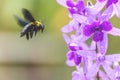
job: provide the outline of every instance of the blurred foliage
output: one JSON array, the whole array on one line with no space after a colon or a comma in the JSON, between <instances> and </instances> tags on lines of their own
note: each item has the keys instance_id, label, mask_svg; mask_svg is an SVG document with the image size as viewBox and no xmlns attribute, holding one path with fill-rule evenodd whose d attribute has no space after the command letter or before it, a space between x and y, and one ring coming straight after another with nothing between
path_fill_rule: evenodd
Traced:
<instances>
[{"instance_id":1,"label":"blurred foliage","mask_svg":"<svg viewBox=\"0 0 120 80\"><path fill-rule=\"evenodd\" d=\"M57 4L55 0L0 0L0 73L1 71L0 76L1 76L0 80L58 80L62 79L63 80L67 80L71 79L71 69L72 68L68 68L65 64L66 57L67 47L63 39L60 31L61 27L69 22L69 19L67 15L67 10L64 8ZM16 15L24 19L21 11L22 7L28 9L36 20L41 20L45 25L45 29L43 33L41 35L40 31L35 38L35 36L30 40L29 41L24 38L26 37L20 38L19 35L20 37L20 32L22 28L18 25L16 20L14 19L14 15Z\"/></svg>"}]
</instances>

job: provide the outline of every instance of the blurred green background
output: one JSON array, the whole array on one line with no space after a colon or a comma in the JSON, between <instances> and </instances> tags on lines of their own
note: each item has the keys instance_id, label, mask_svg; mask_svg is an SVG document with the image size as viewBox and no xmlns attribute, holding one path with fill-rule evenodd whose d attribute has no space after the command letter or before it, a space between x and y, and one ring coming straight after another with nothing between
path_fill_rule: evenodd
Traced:
<instances>
[{"instance_id":1,"label":"blurred green background","mask_svg":"<svg viewBox=\"0 0 120 80\"><path fill-rule=\"evenodd\" d=\"M68 23L70 20L68 16L67 10L63 7L56 3L56 0L0 0L0 80L71 80L72 77L71 74L74 69L75 68L71 68L67 67L65 63L66 59L66 53L68 50L66 45L63 39L60 31L61 27ZM42 33L39 32L36 37L34 37L28 41L25 37L20 38L20 32L22 29L17 23L14 18L13 15L17 15L22 18L23 18L21 11L22 7L30 10L35 19L39 20L40 19L45 24L45 28L44 33L40 34ZM120 51L120 38L109 36L110 40L109 41L109 48L107 53L119 53ZM120 27L119 20L115 18L111 20L115 26Z\"/></svg>"},{"instance_id":2,"label":"blurred green background","mask_svg":"<svg viewBox=\"0 0 120 80\"><path fill-rule=\"evenodd\" d=\"M0 80L70 80L71 78L71 72L72 72L71 68L67 67L65 63L66 57L67 47L62 37L60 30L61 27L69 22L69 19L67 15L67 10L59 5L57 4L55 0L0 0ZM23 8L25 8L29 10L32 14L36 20L40 20L45 24L45 28L44 33L40 33L40 31L38 34L28 41L25 37L20 38L20 32L22 29L17 23L13 15L16 15L22 18L23 18L23 16L21 10Z\"/></svg>"}]
</instances>

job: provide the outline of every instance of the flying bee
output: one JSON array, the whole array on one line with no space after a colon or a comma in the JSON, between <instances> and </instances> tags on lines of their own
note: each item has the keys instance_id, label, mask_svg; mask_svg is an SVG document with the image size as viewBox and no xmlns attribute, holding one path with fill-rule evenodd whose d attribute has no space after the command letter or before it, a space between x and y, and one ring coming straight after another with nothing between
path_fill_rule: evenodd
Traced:
<instances>
[{"instance_id":1,"label":"flying bee","mask_svg":"<svg viewBox=\"0 0 120 80\"><path fill-rule=\"evenodd\" d=\"M31 14L27 9L23 8L22 11L23 15L26 20L24 20L20 18L17 16L14 17L16 18L19 25L23 27L23 28L20 34L20 37L22 37L26 35L27 40L29 40L29 37L32 38L34 33L35 33L36 36L37 32L41 30L42 33L44 29L44 24L43 26L42 22L39 21L34 19L32 15Z\"/></svg>"}]
</instances>

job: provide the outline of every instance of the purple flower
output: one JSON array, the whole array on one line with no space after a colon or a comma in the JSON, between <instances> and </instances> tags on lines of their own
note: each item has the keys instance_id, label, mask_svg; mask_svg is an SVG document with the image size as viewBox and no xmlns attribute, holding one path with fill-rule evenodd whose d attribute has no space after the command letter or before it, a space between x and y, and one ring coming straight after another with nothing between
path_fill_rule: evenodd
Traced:
<instances>
[{"instance_id":1,"label":"purple flower","mask_svg":"<svg viewBox=\"0 0 120 80\"><path fill-rule=\"evenodd\" d=\"M82 47L74 43L69 43L68 46L70 51L67 53L67 60L68 58L67 63L69 66L69 62L73 61L75 64L75 65L79 65L81 63L82 57L83 56L78 55L76 51L78 50L82 50Z\"/></svg>"},{"instance_id":2,"label":"purple flower","mask_svg":"<svg viewBox=\"0 0 120 80\"><path fill-rule=\"evenodd\" d=\"M70 0L57 0L58 3L63 6L67 8L70 14L68 15L71 17L73 17L74 14L77 14L87 16L90 14L96 13L93 11L93 7L91 10L90 6L91 8L91 5L85 6L84 0L76 0L78 1ZM100 1L99 3L101 4ZM101 10L100 8L99 10ZM88 1L87 0L87 2L88 2ZM90 2L90 1L89 0L89 2ZM102 4L103 4L103 3L102 2Z\"/></svg>"},{"instance_id":3,"label":"purple flower","mask_svg":"<svg viewBox=\"0 0 120 80\"><path fill-rule=\"evenodd\" d=\"M77 54L77 53L73 51L69 51L67 54L67 62L66 62L68 66L80 65L79 64L81 63L82 57ZM71 65L71 63L72 63L72 64Z\"/></svg>"},{"instance_id":4,"label":"purple flower","mask_svg":"<svg viewBox=\"0 0 120 80\"><path fill-rule=\"evenodd\" d=\"M82 67L79 71L76 71L72 72L72 80L87 80L86 76L85 75L83 69L82 71ZM93 80L91 79L89 78L89 80Z\"/></svg>"},{"instance_id":5,"label":"purple flower","mask_svg":"<svg viewBox=\"0 0 120 80\"><path fill-rule=\"evenodd\" d=\"M112 16L111 17L115 15L116 13L116 16L120 18L120 0L99 0L98 2L102 3L107 1L106 6L106 8L109 8L109 10L113 11L108 13L110 14L111 12ZM94 10L93 9L93 11L94 11Z\"/></svg>"},{"instance_id":6,"label":"purple flower","mask_svg":"<svg viewBox=\"0 0 120 80\"><path fill-rule=\"evenodd\" d=\"M116 80L120 80L120 67L119 62L114 62L114 73Z\"/></svg>"},{"instance_id":7,"label":"purple flower","mask_svg":"<svg viewBox=\"0 0 120 80\"><path fill-rule=\"evenodd\" d=\"M109 1L105 0L99 0L97 1L102 2L107 1L106 7L108 8L110 5L115 4L120 0L107 0Z\"/></svg>"},{"instance_id":8,"label":"purple flower","mask_svg":"<svg viewBox=\"0 0 120 80\"><path fill-rule=\"evenodd\" d=\"M74 19L73 20L69 22L70 23L66 25L60 30L64 33L69 33L75 30L78 30L80 26L80 23Z\"/></svg>"},{"instance_id":9,"label":"purple flower","mask_svg":"<svg viewBox=\"0 0 120 80\"><path fill-rule=\"evenodd\" d=\"M109 21L114 15L115 13L119 18L120 16L120 0L96 0L96 2L94 6L91 2L87 1L88 5L86 7L84 1L85 0L76 0L78 1L72 0L57 0L57 2L68 9L69 13L69 14L72 19L69 24L65 25L61 30L63 34L63 37L68 47L69 51L68 51L66 56L67 58L66 63L68 66L72 66L76 67L77 70L72 72L72 80L96 80L94 79L101 80L120 80L120 67L118 63L120 62L120 54L118 54L106 55L106 54L108 47L108 34L110 34L114 36L120 36L120 29L114 27L110 21ZM92 36L92 40L90 46L88 46L87 42L89 38L91 38ZM103 8L105 7L105 6L106 5L105 11Z\"/></svg>"},{"instance_id":10,"label":"purple flower","mask_svg":"<svg viewBox=\"0 0 120 80\"><path fill-rule=\"evenodd\" d=\"M111 10L113 9L112 17L115 13L116 15L116 16L120 18L120 0L108 0L106 7L109 8L110 6Z\"/></svg>"},{"instance_id":11,"label":"purple flower","mask_svg":"<svg viewBox=\"0 0 120 80\"><path fill-rule=\"evenodd\" d=\"M84 15L85 14L85 10L84 1L83 0L79 0L76 2L75 2L72 0L67 0L66 3L68 7L69 12L72 14L80 14Z\"/></svg>"},{"instance_id":12,"label":"purple flower","mask_svg":"<svg viewBox=\"0 0 120 80\"><path fill-rule=\"evenodd\" d=\"M78 55L76 51L78 50L82 50L83 49L82 46L84 45L80 44L82 45L78 45L78 41L76 40L74 35L73 35L70 37L69 37L65 34L63 34L63 36L65 40L68 45L69 50L66 56L67 56L67 60L66 63L68 66L72 66L79 65L81 62L82 57Z\"/></svg>"},{"instance_id":13,"label":"purple flower","mask_svg":"<svg viewBox=\"0 0 120 80\"><path fill-rule=\"evenodd\" d=\"M108 0L106 5L107 9L110 5L115 4L119 1L117 0Z\"/></svg>"},{"instance_id":14,"label":"purple flower","mask_svg":"<svg viewBox=\"0 0 120 80\"><path fill-rule=\"evenodd\" d=\"M107 0L97 0L95 4L96 5L88 6L90 7L86 9L87 13L91 15L96 15L101 12L101 11L104 7L107 2Z\"/></svg>"},{"instance_id":15,"label":"purple flower","mask_svg":"<svg viewBox=\"0 0 120 80\"><path fill-rule=\"evenodd\" d=\"M97 57L96 55L96 60L97 60L93 65L93 67L92 65L88 72L86 76L89 77L95 77L97 73L98 71L99 73L100 67L103 67L104 70L107 75L110 79L111 80L115 80L116 77L115 77L113 68L111 66L113 62L119 62L120 60L120 54L106 55L102 55L99 53ZM94 55L94 57L95 57L95 56Z\"/></svg>"},{"instance_id":16,"label":"purple flower","mask_svg":"<svg viewBox=\"0 0 120 80\"><path fill-rule=\"evenodd\" d=\"M91 57L94 55L93 53L95 52L93 48L92 49L93 46L92 45L95 43L92 43L90 48L83 42L82 43L79 39L81 38L78 39L76 35L72 35L71 37L67 36L69 35L63 34L63 36L68 46L69 50L66 56L67 56L67 61L66 62L68 66L77 66L82 62L84 63L82 64L88 65L86 64L87 60L86 58L87 56L86 55L90 54ZM92 53L93 55L91 56Z\"/></svg>"},{"instance_id":17,"label":"purple flower","mask_svg":"<svg viewBox=\"0 0 120 80\"><path fill-rule=\"evenodd\" d=\"M103 21L102 23L98 22L93 22L93 23L89 25L85 25L85 27L83 29L83 34L87 36L91 36L93 33L93 40L97 42L100 41L104 40L103 39L104 34L103 36L104 32L107 32L111 30L112 28L112 24L108 21Z\"/></svg>"},{"instance_id":18,"label":"purple flower","mask_svg":"<svg viewBox=\"0 0 120 80\"><path fill-rule=\"evenodd\" d=\"M68 66L72 66L79 65L81 62L82 56L78 55L77 52L77 51L82 50L83 50L82 46L86 47L87 46L83 43L81 44L77 41L78 40L74 38L77 36L71 36L71 38L69 37L65 34L63 34L65 40L68 45L69 51L66 56L67 56L67 61L66 62ZM79 45L78 46L78 44L79 44Z\"/></svg>"},{"instance_id":19,"label":"purple flower","mask_svg":"<svg viewBox=\"0 0 120 80\"><path fill-rule=\"evenodd\" d=\"M98 22L93 22L93 23L89 25L85 25L83 28L83 35L90 37L92 35L93 35L93 39L97 44L96 43L98 50L99 50L101 54L105 54L107 50L108 46L108 41L107 32L109 32L112 28L112 24L108 21L103 21L102 23Z\"/></svg>"},{"instance_id":20,"label":"purple flower","mask_svg":"<svg viewBox=\"0 0 120 80\"><path fill-rule=\"evenodd\" d=\"M93 34L93 40L96 41L98 49L99 50L101 54L105 54L107 50L108 46L108 35L106 34L110 34L114 36L120 36L120 29L113 27L112 24L107 20L111 17L111 13L110 14L107 12L111 12L111 11L109 7L108 9L104 11L104 12L97 15L97 21L96 19L92 19L94 20L84 17L83 16L81 21L81 15L77 14L74 14L74 18L79 22L81 23L82 20L87 20L83 22L87 22L80 25L82 26L81 29L81 36L83 37L87 36L85 37L89 37L85 39L89 39Z\"/></svg>"},{"instance_id":21,"label":"purple flower","mask_svg":"<svg viewBox=\"0 0 120 80\"><path fill-rule=\"evenodd\" d=\"M86 11L85 9L84 0L79 0L75 1L73 0L57 0L58 3L67 8L70 14L68 15L71 17L74 15L72 14L76 14L85 15Z\"/></svg>"}]
</instances>

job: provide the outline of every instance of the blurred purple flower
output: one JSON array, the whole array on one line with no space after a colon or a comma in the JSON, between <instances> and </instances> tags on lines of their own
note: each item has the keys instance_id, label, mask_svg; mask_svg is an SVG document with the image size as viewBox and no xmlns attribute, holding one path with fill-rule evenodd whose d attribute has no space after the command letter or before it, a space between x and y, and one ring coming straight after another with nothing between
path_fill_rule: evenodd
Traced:
<instances>
[{"instance_id":1,"label":"blurred purple flower","mask_svg":"<svg viewBox=\"0 0 120 80\"><path fill-rule=\"evenodd\" d=\"M91 1L87 1L87 4L89 4L89 5L85 6L84 0L77 0L77 1L74 1L74 0L57 0L57 1L59 4L67 8L70 14L69 15L70 17L73 18L73 16L74 14L78 14L83 16L93 16L94 13L95 15L100 12L101 9L104 7L103 5L105 5L105 2L102 3L101 2L97 2L96 5L94 6L94 8L93 7ZM96 11L93 10L93 9L96 9ZM102 7L102 8L99 8L99 7ZM83 20L82 22L84 22ZM96 8L97 8L97 9Z\"/></svg>"},{"instance_id":2,"label":"blurred purple flower","mask_svg":"<svg viewBox=\"0 0 120 80\"><path fill-rule=\"evenodd\" d=\"M84 15L85 13L85 9L84 0L76 0L78 1L70 0L63 0L65 1L61 0L57 0L58 3L67 8L70 14L72 15L76 13L77 14L79 14Z\"/></svg>"},{"instance_id":3,"label":"blurred purple flower","mask_svg":"<svg viewBox=\"0 0 120 80\"><path fill-rule=\"evenodd\" d=\"M83 50L82 46L83 48L83 46L86 47L86 45L82 43L81 45L80 42L76 41L78 40L74 38L77 36L71 35L73 36L69 37L65 34L63 34L63 36L65 40L68 45L69 51L66 56L67 56L67 61L66 62L68 66L72 66L79 65L81 62L82 56L78 55L77 52L79 50Z\"/></svg>"},{"instance_id":4,"label":"blurred purple flower","mask_svg":"<svg viewBox=\"0 0 120 80\"><path fill-rule=\"evenodd\" d=\"M102 53L100 54L105 54L107 50L108 45L108 41L107 32L109 32L112 28L112 24L108 21L103 21L102 23L98 22L93 22L93 23L89 25L85 25L83 28L83 35L88 36L90 38L91 35L93 35L93 39L97 44L98 50Z\"/></svg>"},{"instance_id":5,"label":"blurred purple flower","mask_svg":"<svg viewBox=\"0 0 120 80\"><path fill-rule=\"evenodd\" d=\"M116 80L120 80L120 67L119 62L114 62L114 73Z\"/></svg>"},{"instance_id":6,"label":"blurred purple flower","mask_svg":"<svg viewBox=\"0 0 120 80\"><path fill-rule=\"evenodd\" d=\"M120 29L113 27L111 23L108 21L111 16L111 10L108 8L108 9L103 12L104 13L99 13L97 16L97 20L93 20L93 22L89 21L92 19L89 20L88 18L86 19L86 17L82 17L82 20L86 20L86 24L84 22L84 26L83 24L81 30L82 35L86 35L84 36L83 37L87 36L88 38L86 38L86 39L90 38L93 34L93 40L96 41L98 49L99 50L101 54L105 54L107 50L108 46L108 38L107 34L110 34L114 36L120 36ZM75 19L79 22L81 22L81 15L76 14L74 15L74 19ZM109 12L110 10L110 13L107 12Z\"/></svg>"},{"instance_id":7,"label":"blurred purple flower","mask_svg":"<svg viewBox=\"0 0 120 80\"><path fill-rule=\"evenodd\" d=\"M95 0L97 1L94 6L90 1L87 1L88 6L85 6L84 0L76 0L78 1L70 0L57 0L58 3L67 8L70 14L69 14L72 19L68 25L64 26L61 30L63 34L63 37L65 41L67 44L69 50L66 56L67 57L67 61L66 62L68 66L75 66L77 70L72 73L72 80L96 80L94 79L101 80L119 80L120 78L120 67L118 64L117 66L114 64L112 63L116 63L120 62L120 54L118 54L106 55L106 54L108 47L108 34L110 34L114 36L120 36L120 29L114 27L110 21L109 21L114 15L115 13L119 18L120 16L120 0ZM86 44L86 41L93 36L92 41L90 45ZM106 8L105 10L103 9L105 6L106 4ZM100 68L102 67L103 69Z\"/></svg>"},{"instance_id":8,"label":"blurred purple flower","mask_svg":"<svg viewBox=\"0 0 120 80\"><path fill-rule=\"evenodd\" d=\"M78 14L85 15L85 8L84 1L83 0L79 0L76 2L75 2L72 0L67 0L66 3L68 7L69 12L72 14Z\"/></svg>"},{"instance_id":9,"label":"blurred purple flower","mask_svg":"<svg viewBox=\"0 0 120 80\"><path fill-rule=\"evenodd\" d=\"M80 23L74 19L73 20L69 22L70 23L66 25L60 30L64 33L69 33L73 31L78 30L80 27Z\"/></svg>"},{"instance_id":10,"label":"blurred purple flower","mask_svg":"<svg viewBox=\"0 0 120 80\"><path fill-rule=\"evenodd\" d=\"M120 54L104 55L101 55L100 53L96 56L96 60L97 60L93 65L93 67L92 65L88 72L86 76L89 77L95 77L97 73L98 72L99 72L101 66L102 66L105 72L110 79L111 80L116 80L115 77L114 73L115 75L113 68L112 67L112 63L115 62L119 62L120 60Z\"/></svg>"},{"instance_id":11,"label":"blurred purple flower","mask_svg":"<svg viewBox=\"0 0 120 80\"><path fill-rule=\"evenodd\" d=\"M108 0L106 5L107 9L110 5L115 4L119 1L117 0Z\"/></svg>"},{"instance_id":12,"label":"blurred purple flower","mask_svg":"<svg viewBox=\"0 0 120 80\"><path fill-rule=\"evenodd\" d=\"M81 62L82 56L79 56L76 51L78 50L82 50L82 47L81 46L74 43L69 43L68 46L70 51L67 53L67 64L69 65L70 65L72 64L69 62L73 61L74 62L73 65L75 62L75 65L79 65ZM69 64L69 63L70 63L70 64Z\"/></svg>"},{"instance_id":13,"label":"blurred purple flower","mask_svg":"<svg viewBox=\"0 0 120 80\"><path fill-rule=\"evenodd\" d=\"M96 1L95 5L89 6L90 7L86 9L87 13L91 15L97 15L100 11L101 13L101 11L104 7L107 2L107 0L96 0Z\"/></svg>"},{"instance_id":14,"label":"blurred purple flower","mask_svg":"<svg viewBox=\"0 0 120 80\"><path fill-rule=\"evenodd\" d=\"M107 4L106 5L107 8L111 7L111 10L113 7L113 11L112 15L113 17L115 13L116 15L116 16L120 18L120 0L108 0Z\"/></svg>"},{"instance_id":15,"label":"blurred purple flower","mask_svg":"<svg viewBox=\"0 0 120 80\"><path fill-rule=\"evenodd\" d=\"M83 70L81 69L78 71L76 71L72 72L72 80L87 80L86 75L85 75ZM91 79L89 78L89 80L93 80Z\"/></svg>"},{"instance_id":16,"label":"blurred purple flower","mask_svg":"<svg viewBox=\"0 0 120 80\"><path fill-rule=\"evenodd\" d=\"M82 57L83 56L79 56L76 52L72 51L69 51L67 54L67 61L66 62L68 66L77 66L81 63Z\"/></svg>"},{"instance_id":17,"label":"blurred purple flower","mask_svg":"<svg viewBox=\"0 0 120 80\"><path fill-rule=\"evenodd\" d=\"M63 34L63 36L68 46L69 50L66 56L67 56L67 61L66 62L68 66L78 66L82 61L84 65L88 65L86 64L87 60L84 58L88 57L85 55L91 54L88 56L91 56L93 58L92 56L95 54L92 54L96 52L95 51L93 48L93 44L94 45L92 42L91 47L89 47L86 45L87 44L79 40L77 36L75 35L71 35L70 38L67 34Z\"/></svg>"},{"instance_id":18,"label":"blurred purple flower","mask_svg":"<svg viewBox=\"0 0 120 80\"><path fill-rule=\"evenodd\" d=\"M107 1L106 6L106 8L108 8L112 10L112 16L110 17L114 16L114 14L118 15L116 16L120 18L120 0L100 0L98 1L102 3Z\"/></svg>"}]
</instances>

